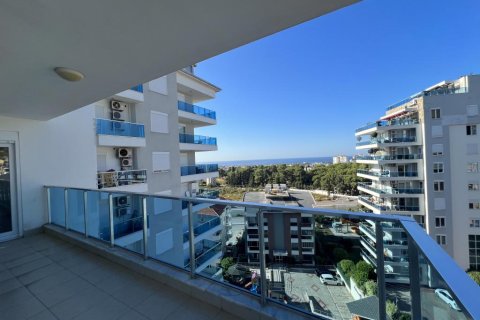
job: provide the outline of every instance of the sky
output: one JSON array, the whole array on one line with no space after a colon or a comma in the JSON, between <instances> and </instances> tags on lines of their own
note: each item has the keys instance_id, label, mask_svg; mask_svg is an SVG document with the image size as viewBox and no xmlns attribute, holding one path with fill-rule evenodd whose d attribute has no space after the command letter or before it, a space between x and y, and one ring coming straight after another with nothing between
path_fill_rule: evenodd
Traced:
<instances>
[{"instance_id":1,"label":"sky","mask_svg":"<svg viewBox=\"0 0 480 320\"><path fill-rule=\"evenodd\" d=\"M218 151L197 153L197 162L328 156L339 154L355 155L355 129L382 116L386 107L443 80L452 80L467 74L480 73L480 0L365 0L353 5L211 58L198 64L195 74L222 88L215 99L199 103L203 107L215 110L217 114L217 125L197 128L195 133L218 138Z\"/></svg>"}]
</instances>

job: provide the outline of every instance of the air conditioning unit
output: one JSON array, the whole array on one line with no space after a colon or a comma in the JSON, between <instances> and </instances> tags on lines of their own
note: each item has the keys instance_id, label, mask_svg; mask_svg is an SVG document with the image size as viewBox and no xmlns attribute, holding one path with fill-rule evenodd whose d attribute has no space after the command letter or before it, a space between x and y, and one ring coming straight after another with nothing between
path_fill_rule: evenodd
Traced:
<instances>
[{"instance_id":1,"label":"air conditioning unit","mask_svg":"<svg viewBox=\"0 0 480 320\"><path fill-rule=\"evenodd\" d=\"M124 131L125 129L125 123L121 122L112 122L112 129L115 131Z\"/></svg>"},{"instance_id":2,"label":"air conditioning unit","mask_svg":"<svg viewBox=\"0 0 480 320\"><path fill-rule=\"evenodd\" d=\"M121 163L121 166L124 167L129 167L133 166L133 160L130 158L122 158L120 159Z\"/></svg>"},{"instance_id":3,"label":"air conditioning unit","mask_svg":"<svg viewBox=\"0 0 480 320\"><path fill-rule=\"evenodd\" d=\"M133 151L133 149L131 148L119 148L117 152L117 154L119 158L132 157Z\"/></svg>"},{"instance_id":4,"label":"air conditioning unit","mask_svg":"<svg viewBox=\"0 0 480 320\"><path fill-rule=\"evenodd\" d=\"M116 209L116 216L119 217L127 215L130 215L131 213L131 208L129 207L121 207Z\"/></svg>"},{"instance_id":5,"label":"air conditioning unit","mask_svg":"<svg viewBox=\"0 0 480 320\"><path fill-rule=\"evenodd\" d=\"M119 101L113 100L110 102L110 106L112 110L119 111L121 112L126 110L127 108L127 104Z\"/></svg>"},{"instance_id":6,"label":"air conditioning unit","mask_svg":"<svg viewBox=\"0 0 480 320\"><path fill-rule=\"evenodd\" d=\"M120 111L112 110L112 112L111 116L112 120L121 121L125 121L126 119L126 113Z\"/></svg>"},{"instance_id":7,"label":"air conditioning unit","mask_svg":"<svg viewBox=\"0 0 480 320\"><path fill-rule=\"evenodd\" d=\"M115 205L118 207L122 207L131 205L130 204L130 197L128 196L119 196L114 198L115 201Z\"/></svg>"}]
</instances>

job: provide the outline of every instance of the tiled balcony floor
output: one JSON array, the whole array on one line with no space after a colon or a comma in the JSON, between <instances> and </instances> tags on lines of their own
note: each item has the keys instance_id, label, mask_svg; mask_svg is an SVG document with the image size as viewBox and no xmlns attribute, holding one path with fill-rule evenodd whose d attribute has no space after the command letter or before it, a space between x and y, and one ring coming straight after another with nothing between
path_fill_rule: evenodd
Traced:
<instances>
[{"instance_id":1,"label":"tiled balcony floor","mask_svg":"<svg viewBox=\"0 0 480 320\"><path fill-rule=\"evenodd\" d=\"M86 319L90 320L127 319L220 319L239 319L226 312L198 300L149 278L143 276L69 243L45 234L36 235L0 244L0 319Z\"/></svg>"}]
</instances>

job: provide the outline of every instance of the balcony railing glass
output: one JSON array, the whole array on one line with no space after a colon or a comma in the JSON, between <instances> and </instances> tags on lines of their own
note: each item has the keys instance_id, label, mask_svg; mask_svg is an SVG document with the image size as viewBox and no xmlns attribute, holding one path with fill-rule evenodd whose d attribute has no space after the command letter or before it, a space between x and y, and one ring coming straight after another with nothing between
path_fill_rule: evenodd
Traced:
<instances>
[{"instance_id":1,"label":"balcony railing glass","mask_svg":"<svg viewBox=\"0 0 480 320\"><path fill-rule=\"evenodd\" d=\"M130 90L136 91L142 93L143 93L143 84L140 84L135 86L129 89L132 89Z\"/></svg>"},{"instance_id":2,"label":"balcony railing glass","mask_svg":"<svg viewBox=\"0 0 480 320\"><path fill-rule=\"evenodd\" d=\"M125 170L123 171L118 171L98 172L97 175L98 188L100 189L104 188L117 187L128 185L146 183L147 179L147 170Z\"/></svg>"},{"instance_id":3,"label":"balcony railing glass","mask_svg":"<svg viewBox=\"0 0 480 320\"><path fill-rule=\"evenodd\" d=\"M354 132L359 132L372 128L378 127L399 126L404 126L418 124L418 120L416 119L410 119L406 118L404 119L400 119L384 120L366 124L366 125L361 127L355 130L357 131Z\"/></svg>"},{"instance_id":4,"label":"balcony railing glass","mask_svg":"<svg viewBox=\"0 0 480 320\"><path fill-rule=\"evenodd\" d=\"M359 197L360 200L372 206L381 211L390 212L405 212L409 211L416 212L420 210L420 207L417 205L386 205L378 203L372 201L366 197Z\"/></svg>"},{"instance_id":5,"label":"balcony railing glass","mask_svg":"<svg viewBox=\"0 0 480 320\"><path fill-rule=\"evenodd\" d=\"M367 155L357 156L356 159L359 160L378 160L382 161L399 160L413 160L422 159L424 155L420 154L404 154L402 155L372 155Z\"/></svg>"},{"instance_id":6,"label":"balcony railing glass","mask_svg":"<svg viewBox=\"0 0 480 320\"><path fill-rule=\"evenodd\" d=\"M205 280L212 286L226 285L230 288L237 288L240 296L250 295L250 299L257 299L270 307L287 308L301 314L315 315L337 319L348 318L358 315L365 300L350 298L349 291L352 275L341 269L342 278L350 285L341 289L342 294L338 296L322 284L315 274L314 261L320 258L323 264L332 256L330 250L315 251L317 247L328 248L327 244L340 246L346 234L331 234L329 223L348 220L350 224L360 222L360 231L368 229L369 238L362 238L369 243L369 251L382 252L374 257L365 250L360 253L375 269L383 271L371 274L370 279L376 282L376 311L380 319L388 319L386 310L387 300L397 301L398 315L407 314L410 319L480 319L480 288L411 217L297 207L278 206L219 200L182 198L150 194L58 187L46 187L49 220L53 224L109 243L115 252L124 249L136 252L151 260L150 264L159 263L175 266L178 271L193 275L188 285L195 285L197 280L201 288L206 288ZM299 238L296 252L283 247L283 242L267 241L268 237L263 227L274 215L289 215L312 215L316 221L323 221L318 227L330 236L315 238L315 245L304 243ZM204 233L196 235L193 223L195 214L202 214L199 204L223 208L220 221L233 220L231 224L222 224L222 232L208 236ZM384 241L385 234L393 228L405 234L409 242L402 242L402 256L395 256L393 244ZM352 230L348 236L351 243L345 250L358 249L351 257L358 257L358 250L362 250L359 236ZM256 217L258 230L245 229L245 218ZM218 264L223 257L232 257L235 263L222 270ZM438 297L439 289L449 293L456 306ZM256 239L250 243L244 240L244 233L248 230L256 231ZM182 211L182 202L192 203L186 220ZM184 223L188 223L188 242L178 244L183 240ZM335 266L322 266L323 273L335 273ZM282 226L275 224L268 226L268 233ZM363 228L367 224L375 224L375 228ZM259 304L255 304L255 308L264 308ZM363 258L353 258L356 263ZM109 250L105 244L101 250ZM374 244L373 239L382 239ZM102 245L94 241L95 246ZM360 308L354 308L360 302Z\"/></svg>"},{"instance_id":7,"label":"balcony railing glass","mask_svg":"<svg viewBox=\"0 0 480 320\"><path fill-rule=\"evenodd\" d=\"M194 232L195 236L197 236L210 230L220 225L221 222L219 217L203 217L208 221L200 222L194 226ZM185 231L184 234L184 242L188 241L189 237L189 231Z\"/></svg>"},{"instance_id":8,"label":"balcony railing glass","mask_svg":"<svg viewBox=\"0 0 480 320\"><path fill-rule=\"evenodd\" d=\"M213 137L204 136L200 135L196 135L180 133L179 136L179 142L181 143L200 144L213 145L217 145L217 138Z\"/></svg>"},{"instance_id":9,"label":"balcony railing glass","mask_svg":"<svg viewBox=\"0 0 480 320\"><path fill-rule=\"evenodd\" d=\"M376 192L376 193L393 195L398 194L423 194L423 188L399 188L383 187L375 186L371 184L365 183L358 183L357 185L366 189Z\"/></svg>"},{"instance_id":10,"label":"balcony railing glass","mask_svg":"<svg viewBox=\"0 0 480 320\"><path fill-rule=\"evenodd\" d=\"M414 171L401 171L399 172L387 170L381 172L362 169L358 169L356 173L361 174L378 177L387 177L385 178L394 177L418 177L418 172Z\"/></svg>"},{"instance_id":11,"label":"balcony railing glass","mask_svg":"<svg viewBox=\"0 0 480 320\"><path fill-rule=\"evenodd\" d=\"M218 170L218 164L203 164L205 165L185 166L181 167L181 176L191 175L207 173L213 172L217 172Z\"/></svg>"},{"instance_id":12,"label":"balcony railing glass","mask_svg":"<svg viewBox=\"0 0 480 320\"><path fill-rule=\"evenodd\" d=\"M422 96L443 95L451 94L466 93L469 91L466 87L459 87L457 88L439 88L434 90L426 91L421 92L405 99L394 104L386 108L387 111L394 109L415 99Z\"/></svg>"},{"instance_id":13,"label":"balcony railing glass","mask_svg":"<svg viewBox=\"0 0 480 320\"><path fill-rule=\"evenodd\" d=\"M138 137L145 137L144 126L143 124L134 123L119 121L103 119L96 119L96 130L97 134L102 135L113 135L117 136Z\"/></svg>"},{"instance_id":14,"label":"balcony railing glass","mask_svg":"<svg viewBox=\"0 0 480 320\"><path fill-rule=\"evenodd\" d=\"M216 112L208 109L204 108L191 104L182 101L178 101L178 109L184 111L199 115L210 118L215 120L216 118Z\"/></svg>"},{"instance_id":15,"label":"balcony railing glass","mask_svg":"<svg viewBox=\"0 0 480 320\"><path fill-rule=\"evenodd\" d=\"M416 142L416 137L414 136L408 136L404 137L393 137L387 138L389 137L383 138L377 138L365 141L360 141L355 144L358 146L360 146L372 144L382 144L399 143L403 143Z\"/></svg>"}]
</instances>

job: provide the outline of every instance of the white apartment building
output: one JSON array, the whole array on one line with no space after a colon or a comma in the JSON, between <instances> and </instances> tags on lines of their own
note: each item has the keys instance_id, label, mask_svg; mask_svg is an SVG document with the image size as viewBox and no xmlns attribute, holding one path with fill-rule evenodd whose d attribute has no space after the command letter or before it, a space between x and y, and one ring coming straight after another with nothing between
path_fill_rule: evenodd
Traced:
<instances>
[{"instance_id":1,"label":"white apartment building","mask_svg":"<svg viewBox=\"0 0 480 320\"><path fill-rule=\"evenodd\" d=\"M348 160L347 156L343 155L339 155L337 156L333 156L332 158L332 162L333 164L342 163L347 163L348 161Z\"/></svg>"},{"instance_id":2,"label":"white apartment building","mask_svg":"<svg viewBox=\"0 0 480 320\"><path fill-rule=\"evenodd\" d=\"M357 163L368 164L368 169L359 170L357 175L370 181L357 185L361 195L358 200L361 205L375 213L405 215L411 216L424 227L428 234L453 257L463 269L480 269L480 189L479 152L480 138L477 132L480 121L479 109L480 99L480 75L467 75L452 81L443 81L387 108L386 114L376 121L356 130L357 150L367 150L369 154L355 158ZM405 234L401 232L390 232L388 226L385 230L385 257L397 261L397 269L405 262L406 250ZM367 238L370 232L361 229ZM373 228L373 224L362 229ZM370 251L365 244L366 253ZM404 274L406 269L398 271Z\"/></svg>"}]
</instances>

